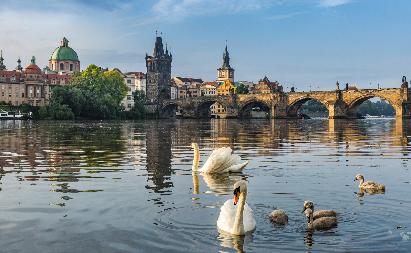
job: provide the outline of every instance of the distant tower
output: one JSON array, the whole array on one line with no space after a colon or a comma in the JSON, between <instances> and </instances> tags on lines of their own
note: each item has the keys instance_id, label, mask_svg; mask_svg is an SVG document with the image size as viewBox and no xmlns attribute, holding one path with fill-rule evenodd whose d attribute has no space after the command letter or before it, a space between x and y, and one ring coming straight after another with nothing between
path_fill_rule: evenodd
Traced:
<instances>
[{"instance_id":1,"label":"distant tower","mask_svg":"<svg viewBox=\"0 0 411 253\"><path fill-rule=\"evenodd\" d=\"M222 68L221 66L218 70L218 81L231 80L229 81L234 82L234 70L230 65L230 59L227 47L226 45L225 50L223 56L223 61Z\"/></svg>"},{"instance_id":2,"label":"distant tower","mask_svg":"<svg viewBox=\"0 0 411 253\"><path fill-rule=\"evenodd\" d=\"M146 61L147 72L146 77L146 95L148 103L154 105L158 105L161 100L167 99L171 99L171 70L172 54L168 52L168 49L164 50L162 39L160 36L156 36L155 46L153 51L153 55L151 56L146 55L145 59Z\"/></svg>"},{"instance_id":3,"label":"distant tower","mask_svg":"<svg viewBox=\"0 0 411 253\"><path fill-rule=\"evenodd\" d=\"M2 54L2 50L0 50L0 70L6 70L6 66L4 64L4 59Z\"/></svg>"},{"instance_id":4,"label":"distant tower","mask_svg":"<svg viewBox=\"0 0 411 253\"><path fill-rule=\"evenodd\" d=\"M20 56L17 61L18 65L17 64L16 70L21 72L23 69L21 65L21 61Z\"/></svg>"}]
</instances>

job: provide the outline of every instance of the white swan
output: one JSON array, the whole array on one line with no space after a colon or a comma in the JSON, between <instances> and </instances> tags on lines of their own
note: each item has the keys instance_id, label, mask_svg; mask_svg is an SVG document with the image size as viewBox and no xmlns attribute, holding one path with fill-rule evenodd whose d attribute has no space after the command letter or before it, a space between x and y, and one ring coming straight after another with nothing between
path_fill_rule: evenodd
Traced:
<instances>
[{"instance_id":1,"label":"white swan","mask_svg":"<svg viewBox=\"0 0 411 253\"><path fill-rule=\"evenodd\" d=\"M256 222L254 218L253 211L246 202L247 190L247 184L244 180L240 180L234 184L234 200L227 200L221 208L220 214L217 221L217 227L221 230L234 235L243 235L254 230L256 226Z\"/></svg>"},{"instance_id":2,"label":"white swan","mask_svg":"<svg viewBox=\"0 0 411 253\"><path fill-rule=\"evenodd\" d=\"M214 150L209 157L201 169L198 169L200 156L199 148L197 143L192 143L192 147L194 150L194 155L192 171L198 171L202 173L216 173L237 172L241 172L245 167L248 163L248 161L242 162L241 157L237 155L232 153L232 149L229 147L225 147Z\"/></svg>"}]
</instances>

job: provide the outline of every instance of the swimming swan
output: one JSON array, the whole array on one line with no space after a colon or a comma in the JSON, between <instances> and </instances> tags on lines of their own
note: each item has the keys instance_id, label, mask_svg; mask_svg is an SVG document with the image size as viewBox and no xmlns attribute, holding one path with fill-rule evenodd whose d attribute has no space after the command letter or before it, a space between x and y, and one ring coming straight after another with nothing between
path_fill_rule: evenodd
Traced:
<instances>
[{"instance_id":1,"label":"swimming swan","mask_svg":"<svg viewBox=\"0 0 411 253\"><path fill-rule=\"evenodd\" d=\"M333 210L322 210L314 211L314 205L312 201L304 201L304 207L303 212L308 208L310 208L313 212L313 219L315 220L322 217L336 217L337 215L337 213Z\"/></svg>"},{"instance_id":2,"label":"swimming swan","mask_svg":"<svg viewBox=\"0 0 411 253\"><path fill-rule=\"evenodd\" d=\"M232 149L229 147L225 147L214 150L209 157L201 169L198 169L199 165L200 155L199 148L197 143L192 143L191 147L194 149L194 156L192 170L194 171L198 171L202 173L216 173L237 172L241 172L248 163L248 161L242 162L240 156L236 155L237 154L232 154Z\"/></svg>"},{"instance_id":3,"label":"swimming swan","mask_svg":"<svg viewBox=\"0 0 411 253\"><path fill-rule=\"evenodd\" d=\"M313 210L309 208L308 208L303 211L308 219L308 223L307 224L308 230L327 230L337 226L337 218L335 217L323 217L315 219L313 217Z\"/></svg>"},{"instance_id":4,"label":"swimming swan","mask_svg":"<svg viewBox=\"0 0 411 253\"><path fill-rule=\"evenodd\" d=\"M247 184L244 180L240 180L234 184L234 200L227 200L222 207L217 221L217 227L221 230L234 235L243 235L254 230L256 226L256 222L254 218L253 211L246 202L247 192Z\"/></svg>"},{"instance_id":5,"label":"swimming swan","mask_svg":"<svg viewBox=\"0 0 411 253\"><path fill-rule=\"evenodd\" d=\"M276 209L271 212L269 216L271 222L281 225L286 225L288 222L288 216L284 210L280 209Z\"/></svg>"},{"instance_id":6,"label":"swimming swan","mask_svg":"<svg viewBox=\"0 0 411 253\"><path fill-rule=\"evenodd\" d=\"M358 173L355 177L354 181L360 180L359 187L361 189L367 191L367 190L372 191L385 191L385 185L381 184L371 181L364 181L364 179L363 175L359 174Z\"/></svg>"}]
</instances>

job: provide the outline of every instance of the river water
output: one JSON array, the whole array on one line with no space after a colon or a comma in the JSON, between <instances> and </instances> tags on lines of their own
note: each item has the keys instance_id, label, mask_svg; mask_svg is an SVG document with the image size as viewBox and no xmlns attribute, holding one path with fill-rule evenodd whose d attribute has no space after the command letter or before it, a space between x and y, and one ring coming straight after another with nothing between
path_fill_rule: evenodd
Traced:
<instances>
[{"instance_id":1,"label":"river water","mask_svg":"<svg viewBox=\"0 0 411 253\"><path fill-rule=\"evenodd\" d=\"M411 252L411 221L410 122L392 119L376 119L345 121L313 119L292 121L278 120L207 120L203 121L185 120L170 120L135 122L60 122L52 121L26 122L0 121L0 252L250 252ZM253 233L240 238L218 233L216 223L221 205L232 196L232 184L240 178L248 181L248 203L254 211L257 227ZM193 141L199 143L202 163L214 148L229 146L244 159L251 161L242 174L215 176L192 175L191 168L193 153L189 146ZM306 229L306 219L301 213L303 201L308 199L314 201L317 209L335 209L338 213L338 227L328 231L309 233ZM358 183L352 181L357 173L363 173L367 179L384 183L387 189L386 193L373 195L358 193ZM285 209L289 216L289 224L285 226L272 225L266 216L275 208Z\"/></svg>"}]
</instances>

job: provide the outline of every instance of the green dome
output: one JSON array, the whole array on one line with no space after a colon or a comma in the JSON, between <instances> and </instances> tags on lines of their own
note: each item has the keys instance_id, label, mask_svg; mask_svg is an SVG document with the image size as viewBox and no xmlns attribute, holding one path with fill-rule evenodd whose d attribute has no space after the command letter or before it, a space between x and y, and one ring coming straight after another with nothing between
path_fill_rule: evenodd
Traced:
<instances>
[{"instance_id":1,"label":"green dome","mask_svg":"<svg viewBox=\"0 0 411 253\"><path fill-rule=\"evenodd\" d=\"M62 45L57 48L54 51L51 56L50 60L55 60L59 61L66 60L75 61L79 61L77 53L71 48L68 45L68 40L65 38L64 37L61 44Z\"/></svg>"}]
</instances>

